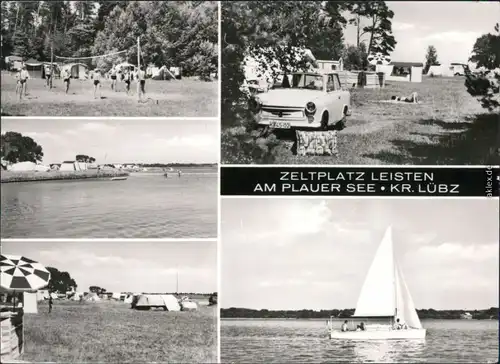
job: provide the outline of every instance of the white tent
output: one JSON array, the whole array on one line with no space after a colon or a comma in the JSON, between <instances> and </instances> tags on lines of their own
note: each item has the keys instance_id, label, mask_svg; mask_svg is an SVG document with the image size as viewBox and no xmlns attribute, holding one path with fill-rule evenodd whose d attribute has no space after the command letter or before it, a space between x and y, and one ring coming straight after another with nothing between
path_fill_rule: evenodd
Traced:
<instances>
[{"instance_id":1,"label":"white tent","mask_svg":"<svg viewBox=\"0 0 500 364\"><path fill-rule=\"evenodd\" d=\"M181 309L177 300L174 295L140 295L137 300L135 307L137 309L145 309L158 308L162 308L169 311L179 311Z\"/></svg>"},{"instance_id":2,"label":"white tent","mask_svg":"<svg viewBox=\"0 0 500 364\"><path fill-rule=\"evenodd\" d=\"M49 298L49 291L47 290L38 290L36 296L38 301L42 301Z\"/></svg>"},{"instance_id":3,"label":"white tent","mask_svg":"<svg viewBox=\"0 0 500 364\"><path fill-rule=\"evenodd\" d=\"M95 302L97 302L101 300L97 294L95 293L89 293L85 298L86 301Z\"/></svg>"},{"instance_id":4,"label":"white tent","mask_svg":"<svg viewBox=\"0 0 500 364\"><path fill-rule=\"evenodd\" d=\"M89 75L88 74L89 70L87 65L80 63L68 63L70 64L65 64L61 66L61 71L64 70L68 71L72 78L77 79L87 79Z\"/></svg>"},{"instance_id":5,"label":"white tent","mask_svg":"<svg viewBox=\"0 0 500 364\"><path fill-rule=\"evenodd\" d=\"M55 293L50 293L50 297L53 299L57 299L60 297Z\"/></svg>"},{"instance_id":6,"label":"white tent","mask_svg":"<svg viewBox=\"0 0 500 364\"><path fill-rule=\"evenodd\" d=\"M112 295L112 299L119 300L120 300L121 294L121 292L113 292Z\"/></svg>"},{"instance_id":7,"label":"white tent","mask_svg":"<svg viewBox=\"0 0 500 364\"><path fill-rule=\"evenodd\" d=\"M79 301L83 295L83 293L81 292L75 292L73 296L70 298L75 301Z\"/></svg>"},{"instance_id":8,"label":"white tent","mask_svg":"<svg viewBox=\"0 0 500 364\"><path fill-rule=\"evenodd\" d=\"M134 295L133 297L133 295L129 295L124 299L124 303L131 304L133 300Z\"/></svg>"},{"instance_id":9,"label":"white tent","mask_svg":"<svg viewBox=\"0 0 500 364\"><path fill-rule=\"evenodd\" d=\"M78 171L85 170L87 169L87 165L88 164L79 162L73 161L64 161L61 165L59 169L61 171Z\"/></svg>"},{"instance_id":10,"label":"white tent","mask_svg":"<svg viewBox=\"0 0 500 364\"><path fill-rule=\"evenodd\" d=\"M180 302L181 310L184 311L194 311L198 309L198 306L196 302L188 300L185 300Z\"/></svg>"},{"instance_id":11,"label":"white tent","mask_svg":"<svg viewBox=\"0 0 500 364\"><path fill-rule=\"evenodd\" d=\"M37 164L33 162L25 161L26 162L21 162L13 164L10 167L10 171L14 171L18 172L19 171L25 172L30 171L36 171L37 169Z\"/></svg>"}]
</instances>

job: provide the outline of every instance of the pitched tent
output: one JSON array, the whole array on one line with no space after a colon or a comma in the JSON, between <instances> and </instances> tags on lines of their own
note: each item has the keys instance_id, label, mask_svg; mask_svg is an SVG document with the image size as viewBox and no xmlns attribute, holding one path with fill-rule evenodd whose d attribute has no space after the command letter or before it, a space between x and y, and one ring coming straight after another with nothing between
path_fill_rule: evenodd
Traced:
<instances>
[{"instance_id":1,"label":"pitched tent","mask_svg":"<svg viewBox=\"0 0 500 364\"><path fill-rule=\"evenodd\" d=\"M112 299L119 300L120 300L121 294L120 292L113 292L112 295Z\"/></svg>"},{"instance_id":2,"label":"pitched tent","mask_svg":"<svg viewBox=\"0 0 500 364\"><path fill-rule=\"evenodd\" d=\"M60 297L55 293L50 293L50 297L53 299L57 299Z\"/></svg>"},{"instance_id":3,"label":"pitched tent","mask_svg":"<svg viewBox=\"0 0 500 364\"><path fill-rule=\"evenodd\" d=\"M135 300L133 304L134 308L138 310L148 310L152 308L163 308L164 310L175 311L180 311L180 307L176 298L172 295L139 295Z\"/></svg>"},{"instance_id":4,"label":"pitched tent","mask_svg":"<svg viewBox=\"0 0 500 364\"><path fill-rule=\"evenodd\" d=\"M45 172L50 171L50 166L46 166L41 164L37 164L32 162L26 161L27 162L22 162L16 163L11 166L10 167L10 171L22 172L24 171L41 172Z\"/></svg>"},{"instance_id":5,"label":"pitched tent","mask_svg":"<svg viewBox=\"0 0 500 364\"><path fill-rule=\"evenodd\" d=\"M95 302L97 302L101 300L97 294L95 293L89 293L85 298L86 301Z\"/></svg>"},{"instance_id":6,"label":"pitched tent","mask_svg":"<svg viewBox=\"0 0 500 364\"><path fill-rule=\"evenodd\" d=\"M85 170L88 168L87 167L86 163L82 163L74 161L65 161L60 165L59 170L62 171L78 171Z\"/></svg>"},{"instance_id":7,"label":"pitched tent","mask_svg":"<svg viewBox=\"0 0 500 364\"><path fill-rule=\"evenodd\" d=\"M196 302L188 300L185 300L180 302L181 310L184 311L194 311L198 309L198 306Z\"/></svg>"},{"instance_id":8,"label":"pitched tent","mask_svg":"<svg viewBox=\"0 0 500 364\"><path fill-rule=\"evenodd\" d=\"M21 69L22 65L22 61L23 61L22 57L13 55L14 56L11 56L5 57L5 62L7 65L7 69L10 71L16 71Z\"/></svg>"},{"instance_id":9,"label":"pitched tent","mask_svg":"<svg viewBox=\"0 0 500 364\"><path fill-rule=\"evenodd\" d=\"M38 301L42 301L47 299L49 298L49 294L48 290L38 290L37 292L37 296L36 296Z\"/></svg>"},{"instance_id":10,"label":"pitched tent","mask_svg":"<svg viewBox=\"0 0 500 364\"><path fill-rule=\"evenodd\" d=\"M11 165L9 170L12 171L20 172L29 171L35 171L36 169L36 163L35 163L27 161L26 162L22 162L16 163Z\"/></svg>"},{"instance_id":11,"label":"pitched tent","mask_svg":"<svg viewBox=\"0 0 500 364\"><path fill-rule=\"evenodd\" d=\"M82 63L70 63L62 65L61 70L67 70L73 79L87 79L88 77L88 73L89 71L88 66Z\"/></svg>"},{"instance_id":12,"label":"pitched tent","mask_svg":"<svg viewBox=\"0 0 500 364\"><path fill-rule=\"evenodd\" d=\"M27 70L32 78L44 78L43 63L37 60L32 59L28 59L24 64L25 65Z\"/></svg>"},{"instance_id":13,"label":"pitched tent","mask_svg":"<svg viewBox=\"0 0 500 364\"><path fill-rule=\"evenodd\" d=\"M131 304L133 301L133 297L135 296L131 295L129 295L124 299L124 303Z\"/></svg>"}]
</instances>

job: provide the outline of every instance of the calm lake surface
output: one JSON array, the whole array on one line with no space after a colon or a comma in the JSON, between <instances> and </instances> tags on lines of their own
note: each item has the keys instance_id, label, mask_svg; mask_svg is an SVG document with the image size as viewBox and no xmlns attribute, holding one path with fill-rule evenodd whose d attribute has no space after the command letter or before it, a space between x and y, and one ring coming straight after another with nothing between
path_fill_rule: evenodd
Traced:
<instances>
[{"instance_id":1,"label":"calm lake surface","mask_svg":"<svg viewBox=\"0 0 500 364\"><path fill-rule=\"evenodd\" d=\"M428 330L425 342L398 341L360 342L330 340L326 334L326 320L283 320L221 319L221 361L225 363L299 363L312 362L317 363L362 362L389 363L402 362L413 363L417 362L442 363L493 363L498 361L499 349L498 334L499 326L497 320L423 320L422 325Z\"/></svg>"},{"instance_id":2,"label":"calm lake surface","mask_svg":"<svg viewBox=\"0 0 500 364\"><path fill-rule=\"evenodd\" d=\"M59 181L8 183L1 185L1 238L215 238L217 234L217 168L191 168L184 170L180 178L176 175L166 178L160 173L131 173L127 180L119 181L99 180Z\"/></svg>"}]
</instances>

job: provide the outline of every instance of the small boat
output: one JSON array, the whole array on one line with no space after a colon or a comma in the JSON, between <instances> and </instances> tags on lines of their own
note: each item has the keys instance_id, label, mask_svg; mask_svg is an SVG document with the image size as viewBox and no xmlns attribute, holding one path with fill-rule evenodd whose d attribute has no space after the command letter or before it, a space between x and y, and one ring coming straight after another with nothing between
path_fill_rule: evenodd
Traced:
<instances>
[{"instance_id":1,"label":"small boat","mask_svg":"<svg viewBox=\"0 0 500 364\"><path fill-rule=\"evenodd\" d=\"M354 315L346 320L363 322L366 328L359 330L340 331L342 330L333 328L334 321L330 318L328 325L330 339L351 340L400 340L425 339L426 331L422 326L406 283L394 255L391 226L386 231L367 274L359 296ZM398 321L403 327L399 329L393 327ZM335 324L340 325L338 319Z\"/></svg>"},{"instance_id":2,"label":"small boat","mask_svg":"<svg viewBox=\"0 0 500 364\"><path fill-rule=\"evenodd\" d=\"M127 180L128 177L126 176L120 176L118 177L112 177L111 180L112 181Z\"/></svg>"}]
</instances>

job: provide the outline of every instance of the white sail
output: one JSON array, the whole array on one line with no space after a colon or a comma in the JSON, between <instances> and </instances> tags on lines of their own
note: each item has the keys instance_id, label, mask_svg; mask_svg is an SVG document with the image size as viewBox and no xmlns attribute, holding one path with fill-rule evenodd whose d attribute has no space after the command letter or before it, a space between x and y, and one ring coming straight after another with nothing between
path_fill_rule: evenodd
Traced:
<instances>
[{"instance_id":1,"label":"white sail","mask_svg":"<svg viewBox=\"0 0 500 364\"><path fill-rule=\"evenodd\" d=\"M386 231L383 239L375 255L375 257L370 267L359 296L354 316L373 317L394 316L396 307L395 263L394 259L392 239L392 230L390 226Z\"/></svg>"},{"instance_id":2,"label":"white sail","mask_svg":"<svg viewBox=\"0 0 500 364\"><path fill-rule=\"evenodd\" d=\"M399 318L411 328L417 329L421 329L422 327L420 320L417 313L411 296L408 288L404 279L402 272L397 263L396 264L396 283L397 301L396 308L397 306L396 316Z\"/></svg>"}]
</instances>

